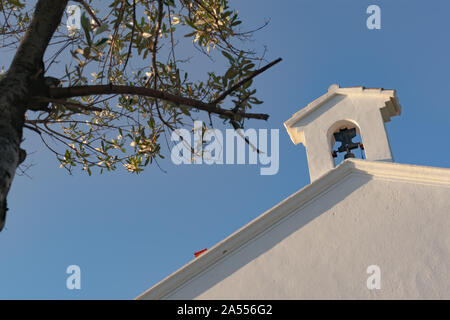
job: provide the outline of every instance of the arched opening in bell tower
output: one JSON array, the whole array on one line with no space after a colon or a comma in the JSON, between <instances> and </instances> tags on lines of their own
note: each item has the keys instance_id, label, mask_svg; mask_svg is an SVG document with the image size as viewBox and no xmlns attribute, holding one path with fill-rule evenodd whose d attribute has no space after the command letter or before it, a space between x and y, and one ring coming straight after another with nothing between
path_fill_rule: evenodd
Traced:
<instances>
[{"instance_id":1,"label":"arched opening in bell tower","mask_svg":"<svg viewBox=\"0 0 450 320\"><path fill-rule=\"evenodd\" d=\"M331 155L333 158L335 167L344 160L348 158L354 158L365 159L364 147L359 126L355 121L349 120L340 120L331 126L327 133Z\"/></svg>"}]
</instances>

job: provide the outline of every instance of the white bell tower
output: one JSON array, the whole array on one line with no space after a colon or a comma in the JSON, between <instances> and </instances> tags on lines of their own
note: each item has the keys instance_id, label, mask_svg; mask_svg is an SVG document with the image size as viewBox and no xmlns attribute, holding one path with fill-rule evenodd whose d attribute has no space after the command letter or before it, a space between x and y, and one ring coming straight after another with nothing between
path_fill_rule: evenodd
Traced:
<instances>
[{"instance_id":1,"label":"white bell tower","mask_svg":"<svg viewBox=\"0 0 450 320\"><path fill-rule=\"evenodd\" d=\"M343 129L356 129L356 133L360 135L365 150L366 160L375 161L393 161L392 155L384 123L389 122L390 118L401 114L401 107L398 101L395 90L388 90L357 87L340 88L339 85L333 84L329 88L327 93L312 102L296 113L288 120L284 124L294 144L302 143L306 148L310 178L312 182L335 167L333 156L333 148L335 141L334 134Z\"/></svg>"}]
</instances>

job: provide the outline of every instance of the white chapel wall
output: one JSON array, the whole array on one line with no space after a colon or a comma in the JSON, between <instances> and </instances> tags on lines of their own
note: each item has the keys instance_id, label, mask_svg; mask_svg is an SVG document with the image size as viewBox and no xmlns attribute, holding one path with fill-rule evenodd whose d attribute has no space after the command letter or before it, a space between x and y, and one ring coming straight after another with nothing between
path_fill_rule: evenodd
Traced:
<instances>
[{"instance_id":1,"label":"white chapel wall","mask_svg":"<svg viewBox=\"0 0 450 320\"><path fill-rule=\"evenodd\" d=\"M165 298L170 299L366 299L372 298L381 299L450 298L450 186L406 182L373 177L363 174L353 173L331 189L235 252L229 255ZM379 265L381 273L381 289L368 290L366 269L371 265Z\"/></svg>"}]
</instances>

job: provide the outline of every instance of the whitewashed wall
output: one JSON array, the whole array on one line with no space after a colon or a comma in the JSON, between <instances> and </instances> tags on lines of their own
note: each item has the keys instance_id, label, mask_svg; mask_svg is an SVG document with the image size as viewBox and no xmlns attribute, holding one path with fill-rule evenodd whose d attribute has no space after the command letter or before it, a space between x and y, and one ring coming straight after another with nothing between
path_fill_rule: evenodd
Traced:
<instances>
[{"instance_id":1,"label":"whitewashed wall","mask_svg":"<svg viewBox=\"0 0 450 320\"><path fill-rule=\"evenodd\" d=\"M177 290L163 298L170 299L369 299L374 298L381 299L450 298L450 186L427 183L416 183L373 177L363 174L353 173L341 182L255 239L209 268ZM381 270L381 290L369 290L366 283L369 276L366 272L368 265L378 265Z\"/></svg>"}]
</instances>

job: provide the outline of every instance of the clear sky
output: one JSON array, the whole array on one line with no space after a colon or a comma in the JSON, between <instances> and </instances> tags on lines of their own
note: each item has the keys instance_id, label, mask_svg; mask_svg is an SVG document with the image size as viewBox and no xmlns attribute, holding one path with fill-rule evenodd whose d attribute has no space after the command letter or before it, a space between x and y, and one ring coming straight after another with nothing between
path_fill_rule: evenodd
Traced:
<instances>
[{"instance_id":1,"label":"clear sky","mask_svg":"<svg viewBox=\"0 0 450 320\"><path fill-rule=\"evenodd\" d=\"M249 121L247 127L280 129L280 167L277 175L260 176L259 165L173 165L169 155L160 164L166 173L155 167L150 167L141 175L130 175L123 170L91 177L77 171L72 177L59 167L56 159L31 133L26 132L25 147L30 155L28 161L34 165L28 173L32 178L16 176L7 202L10 208L6 229L0 235L0 298L51 299L132 299L193 259L194 252L214 245L285 198L309 183L304 147L292 144L282 124L294 113L327 91L329 85L379 87L396 90L403 109L401 117L394 117L386 126L396 162L450 168L450 110L448 96L450 85L450 42L447 37L450 30L450 2L446 0L385 0L298 0L294 1L230 0L231 4L238 9L247 27L260 26L269 17L270 25L255 35L255 46L267 45L269 61L282 56L282 62L257 78L256 84L264 103L257 111L271 114L268 122ZM380 5L382 15L381 30L368 30L366 26L366 8L372 4ZM66 285L66 267L73 264L81 267L81 290L67 290ZM3 65L5 56L0 55Z\"/></svg>"}]
</instances>

